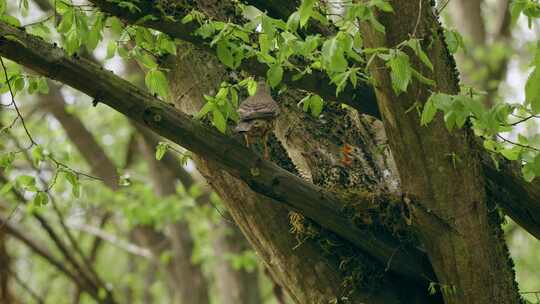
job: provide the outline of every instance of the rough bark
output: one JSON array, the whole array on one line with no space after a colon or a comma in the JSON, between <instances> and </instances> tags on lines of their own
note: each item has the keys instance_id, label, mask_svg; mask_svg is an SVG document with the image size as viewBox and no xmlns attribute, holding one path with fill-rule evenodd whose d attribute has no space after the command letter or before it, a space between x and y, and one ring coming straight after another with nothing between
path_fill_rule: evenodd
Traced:
<instances>
[{"instance_id":1,"label":"rough bark","mask_svg":"<svg viewBox=\"0 0 540 304\"><path fill-rule=\"evenodd\" d=\"M519 297L508 255L504 242L500 236L500 229L496 214L489 212L490 205L485 190L485 179L472 133L467 128L448 132L440 115L428 128L420 127L420 120L416 113L406 111L416 102L427 100L432 88L414 82L407 92L397 96L393 91L389 72L379 60L370 70L377 84L376 93L390 145L401 177L403 191L409 195L417 197L421 203L409 206L414 216L413 224L418 230L434 268L441 286L448 286L452 291L444 295L445 303L519 303ZM437 82L436 91L454 94L458 92L458 82L453 61L440 37L432 36L432 31L441 32L440 26L430 7L430 1L413 1L395 0L390 2L398 15L378 14L379 20L386 26L386 35L378 33L367 25L363 26L366 47L391 47L405 40L417 29L416 34L425 41L426 50L435 67L435 72L430 76ZM422 67L420 61L414 59L414 67L429 75L427 68ZM452 156L457 157L458 161L452 161Z\"/></svg>"}]
</instances>

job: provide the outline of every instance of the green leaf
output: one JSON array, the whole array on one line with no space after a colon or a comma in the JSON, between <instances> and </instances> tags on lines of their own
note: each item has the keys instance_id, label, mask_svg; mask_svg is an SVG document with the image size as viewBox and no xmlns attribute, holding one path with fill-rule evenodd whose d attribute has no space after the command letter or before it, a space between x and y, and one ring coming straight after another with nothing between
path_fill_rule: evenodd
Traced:
<instances>
[{"instance_id":1,"label":"green leaf","mask_svg":"<svg viewBox=\"0 0 540 304\"><path fill-rule=\"evenodd\" d=\"M40 77L37 83L38 85L37 89L39 93L43 94L47 94L49 93L49 89L47 81L47 79L43 77Z\"/></svg>"},{"instance_id":2,"label":"green leaf","mask_svg":"<svg viewBox=\"0 0 540 304\"><path fill-rule=\"evenodd\" d=\"M155 156L156 160L161 160L167 151L169 147L168 143L164 142L159 142L156 148Z\"/></svg>"},{"instance_id":3,"label":"green leaf","mask_svg":"<svg viewBox=\"0 0 540 304\"><path fill-rule=\"evenodd\" d=\"M436 84L436 82L435 81L424 76L417 71L413 68L411 68L411 72L414 77L419 81L424 84L431 86L435 86Z\"/></svg>"},{"instance_id":4,"label":"green leaf","mask_svg":"<svg viewBox=\"0 0 540 304\"><path fill-rule=\"evenodd\" d=\"M219 41L217 44L217 55L219 60L225 65L230 68L234 68L234 59L233 54L231 50L228 45L228 42L224 41Z\"/></svg>"},{"instance_id":5,"label":"green leaf","mask_svg":"<svg viewBox=\"0 0 540 304\"><path fill-rule=\"evenodd\" d=\"M526 162L524 166L522 168L522 172L524 176L525 179L529 182L531 182L535 177L540 175L540 154L538 154L532 161Z\"/></svg>"},{"instance_id":6,"label":"green leaf","mask_svg":"<svg viewBox=\"0 0 540 304\"><path fill-rule=\"evenodd\" d=\"M433 119L437 111L437 109L432 95L424 105L421 117L421 126L425 126L430 123Z\"/></svg>"},{"instance_id":7,"label":"green leaf","mask_svg":"<svg viewBox=\"0 0 540 304\"><path fill-rule=\"evenodd\" d=\"M273 64L267 71L267 78L269 82L273 89L274 88L281 82L283 75L283 68L278 64Z\"/></svg>"},{"instance_id":8,"label":"green leaf","mask_svg":"<svg viewBox=\"0 0 540 304\"><path fill-rule=\"evenodd\" d=\"M7 5L6 0L0 0L0 15L4 14L6 11Z\"/></svg>"},{"instance_id":9,"label":"green leaf","mask_svg":"<svg viewBox=\"0 0 540 304\"><path fill-rule=\"evenodd\" d=\"M294 12L294 13L290 15L287 21L287 29L292 32L296 32L299 26L300 22L300 16L298 12Z\"/></svg>"},{"instance_id":10,"label":"green leaf","mask_svg":"<svg viewBox=\"0 0 540 304\"><path fill-rule=\"evenodd\" d=\"M114 57L115 53L116 53L117 45L116 41L112 40L108 42L107 49L106 58L104 59L109 59L113 57Z\"/></svg>"},{"instance_id":11,"label":"green leaf","mask_svg":"<svg viewBox=\"0 0 540 304\"><path fill-rule=\"evenodd\" d=\"M80 185L78 175L71 171L66 170L62 172L64 172L64 175L69 183L71 184L72 188L72 193L77 199L80 195Z\"/></svg>"},{"instance_id":12,"label":"green leaf","mask_svg":"<svg viewBox=\"0 0 540 304\"><path fill-rule=\"evenodd\" d=\"M239 100L237 89L233 87L231 87L230 92L231 98L231 102L234 107L237 108L239 104L238 102Z\"/></svg>"},{"instance_id":13,"label":"green leaf","mask_svg":"<svg viewBox=\"0 0 540 304\"><path fill-rule=\"evenodd\" d=\"M391 70L391 76L392 84L394 91L398 95L403 92L406 92L412 77L412 70L409 59L408 55L401 51L397 51L395 56L387 62L387 66L389 66Z\"/></svg>"},{"instance_id":14,"label":"green leaf","mask_svg":"<svg viewBox=\"0 0 540 304\"><path fill-rule=\"evenodd\" d=\"M140 54L141 53L137 53L135 56L135 59L141 64L147 68L151 70L154 70L158 68L158 64L157 63L154 59L153 57L146 53Z\"/></svg>"},{"instance_id":15,"label":"green leaf","mask_svg":"<svg viewBox=\"0 0 540 304\"><path fill-rule=\"evenodd\" d=\"M432 63L422 48L421 44L419 39L411 39L407 41L407 45L411 48L423 63L424 63L432 72L434 68Z\"/></svg>"},{"instance_id":16,"label":"green leaf","mask_svg":"<svg viewBox=\"0 0 540 304\"><path fill-rule=\"evenodd\" d=\"M512 1L510 9L512 20L513 25L515 23L527 4L527 1L525 0L514 0L516 1Z\"/></svg>"},{"instance_id":17,"label":"green leaf","mask_svg":"<svg viewBox=\"0 0 540 304\"><path fill-rule=\"evenodd\" d=\"M334 37L333 38L326 40L323 45L322 50L323 61L326 67L329 71L336 72L342 72L347 69L348 63L344 55L344 51L341 45L341 41Z\"/></svg>"},{"instance_id":18,"label":"green leaf","mask_svg":"<svg viewBox=\"0 0 540 304\"><path fill-rule=\"evenodd\" d=\"M101 12L97 16L95 21L90 32L86 41L86 45L88 50L91 51L95 49L100 41L102 40L102 33L104 26L104 16Z\"/></svg>"},{"instance_id":19,"label":"green leaf","mask_svg":"<svg viewBox=\"0 0 540 304\"><path fill-rule=\"evenodd\" d=\"M530 74L525 86L525 98L527 103L531 105L531 108L534 114L540 113L540 70L537 66Z\"/></svg>"},{"instance_id":20,"label":"green leaf","mask_svg":"<svg viewBox=\"0 0 540 304\"><path fill-rule=\"evenodd\" d=\"M15 153L13 152L7 152L9 153L2 154L0 157L0 167L1 167L7 170L8 169L10 168L15 158Z\"/></svg>"},{"instance_id":21,"label":"green leaf","mask_svg":"<svg viewBox=\"0 0 540 304\"><path fill-rule=\"evenodd\" d=\"M509 160L513 161L514 160L518 160L520 155L522 151L522 147L516 146L515 147L504 149L499 152L503 155L503 156Z\"/></svg>"},{"instance_id":22,"label":"green leaf","mask_svg":"<svg viewBox=\"0 0 540 304\"><path fill-rule=\"evenodd\" d=\"M247 87L248 93L250 96L256 95L255 94L257 90L257 82L252 79L249 79L247 83Z\"/></svg>"},{"instance_id":23,"label":"green leaf","mask_svg":"<svg viewBox=\"0 0 540 304\"><path fill-rule=\"evenodd\" d=\"M2 21L8 23L8 24L16 27L20 27L21 25L19 20L15 17L8 15L0 15L0 21Z\"/></svg>"},{"instance_id":24,"label":"green leaf","mask_svg":"<svg viewBox=\"0 0 540 304\"><path fill-rule=\"evenodd\" d=\"M201 109L196 116L197 119L200 119L204 117L205 116L216 107L215 103L211 101L208 101Z\"/></svg>"},{"instance_id":25,"label":"green leaf","mask_svg":"<svg viewBox=\"0 0 540 304\"><path fill-rule=\"evenodd\" d=\"M169 95L169 91L168 82L166 77L164 73L156 69L152 69L154 70L149 70L145 78L146 87L147 86L151 93L155 93L164 98L165 98Z\"/></svg>"},{"instance_id":26,"label":"green leaf","mask_svg":"<svg viewBox=\"0 0 540 304\"><path fill-rule=\"evenodd\" d=\"M464 46L463 38L462 37L457 31L451 30L445 30L444 33L445 38L449 52L452 54L456 53L459 49L459 48Z\"/></svg>"},{"instance_id":27,"label":"green leaf","mask_svg":"<svg viewBox=\"0 0 540 304\"><path fill-rule=\"evenodd\" d=\"M32 191L36 191L37 190L35 186L36 185L36 181L34 177L33 176L25 175L21 175L16 178L16 182L18 186L26 190Z\"/></svg>"},{"instance_id":28,"label":"green leaf","mask_svg":"<svg viewBox=\"0 0 540 304\"><path fill-rule=\"evenodd\" d=\"M261 14L261 26L264 34L265 34L270 38L268 39L273 40L275 35L275 26L271 18L263 14L262 16Z\"/></svg>"},{"instance_id":29,"label":"green leaf","mask_svg":"<svg viewBox=\"0 0 540 304\"><path fill-rule=\"evenodd\" d=\"M370 6L374 6L381 10L381 11L389 13L394 12L392 6L385 0L371 0L370 2Z\"/></svg>"},{"instance_id":30,"label":"green leaf","mask_svg":"<svg viewBox=\"0 0 540 304\"><path fill-rule=\"evenodd\" d=\"M302 28L306 25L309 19L312 15L314 6L316 2L315 0L303 0L299 8L299 23Z\"/></svg>"},{"instance_id":31,"label":"green leaf","mask_svg":"<svg viewBox=\"0 0 540 304\"><path fill-rule=\"evenodd\" d=\"M311 94L310 94L308 95L307 95L298 102L298 105L302 104L303 106L303 111L306 112L309 110L310 104L309 106Z\"/></svg>"},{"instance_id":32,"label":"green leaf","mask_svg":"<svg viewBox=\"0 0 540 304\"><path fill-rule=\"evenodd\" d=\"M0 196L3 196L13 189L13 188L15 184L13 181L10 181L6 183L0 189Z\"/></svg>"},{"instance_id":33,"label":"green leaf","mask_svg":"<svg viewBox=\"0 0 540 304\"><path fill-rule=\"evenodd\" d=\"M317 95L313 95L310 97L309 106L310 104L311 114L315 117L319 117L322 111L324 103L323 99L319 96Z\"/></svg>"},{"instance_id":34,"label":"green leaf","mask_svg":"<svg viewBox=\"0 0 540 304\"><path fill-rule=\"evenodd\" d=\"M188 14L181 19L181 23L184 24L186 24L194 20L193 14L189 13L191 14Z\"/></svg>"},{"instance_id":35,"label":"green leaf","mask_svg":"<svg viewBox=\"0 0 540 304\"><path fill-rule=\"evenodd\" d=\"M32 150L31 154L32 156L33 161L36 166L39 166L40 162L44 160L44 152L42 146L38 145L36 145Z\"/></svg>"},{"instance_id":36,"label":"green leaf","mask_svg":"<svg viewBox=\"0 0 540 304\"><path fill-rule=\"evenodd\" d=\"M176 46L175 42L166 35L164 34L160 34L157 39L157 43L160 49L164 51L169 54L176 55Z\"/></svg>"},{"instance_id":37,"label":"green leaf","mask_svg":"<svg viewBox=\"0 0 540 304\"><path fill-rule=\"evenodd\" d=\"M36 206L43 206L47 204L48 204L48 194L42 191L38 191L34 197L33 202Z\"/></svg>"},{"instance_id":38,"label":"green leaf","mask_svg":"<svg viewBox=\"0 0 540 304\"><path fill-rule=\"evenodd\" d=\"M72 28L74 20L74 10L71 6L69 9L68 8L64 14L63 13L62 19L57 29L59 33L66 33Z\"/></svg>"},{"instance_id":39,"label":"green leaf","mask_svg":"<svg viewBox=\"0 0 540 304\"><path fill-rule=\"evenodd\" d=\"M226 131L227 125L226 120L222 113L217 109L214 109L212 112L212 122L213 124L220 132L225 133Z\"/></svg>"},{"instance_id":40,"label":"green leaf","mask_svg":"<svg viewBox=\"0 0 540 304\"><path fill-rule=\"evenodd\" d=\"M259 42L259 46L262 53L264 54L268 54L272 47L272 41L267 34L260 34L258 38Z\"/></svg>"}]
</instances>

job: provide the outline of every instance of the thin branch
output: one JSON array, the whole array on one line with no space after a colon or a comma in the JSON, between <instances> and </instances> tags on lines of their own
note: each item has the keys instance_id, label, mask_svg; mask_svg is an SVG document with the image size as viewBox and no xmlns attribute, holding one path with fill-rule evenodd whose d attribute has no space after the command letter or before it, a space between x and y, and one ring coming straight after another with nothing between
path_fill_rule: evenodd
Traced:
<instances>
[{"instance_id":1,"label":"thin branch","mask_svg":"<svg viewBox=\"0 0 540 304\"><path fill-rule=\"evenodd\" d=\"M113 245L131 254L142 257L148 259L154 259L155 257L149 249L145 248L121 239L114 235L108 233L101 229L97 227L92 226L80 223L68 223L69 227L89 234L97 237L112 244Z\"/></svg>"},{"instance_id":2,"label":"thin branch","mask_svg":"<svg viewBox=\"0 0 540 304\"><path fill-rule=\"evenodd\" d=\"M499 134L497 134L496 137L502 140L507 143L527 149L540 152L540 149L528 145L524 145L510 140L505 138Z\"/></svg>"},{"instance_id":3,"label":"thin branch","mask_svg":"<svg viewBox=\"0 0 540 304\"><path fill-rule=\"evenodd\" d=\"M16 111L18 120L19 118L24 129L31 144L30 145L27 149L29 149L33 146L38 144L34 141L34 140L27 127L23 116L15 100L14 94L12 88L7 72L7 69L5 65L4 61L2 57L0 57L0 62L3 69L6 82L7 83L11 98L11 103L14 107Z\"/></svg>"},{"instance_id":4,"label":"thin branch","mask_svg":"<svg viewBox=\"0 0 540 304\"><path fill-rule=\"evenodd\" d=\"M39 304L45 304L45 301L24 282L16 273L9 269L8 270L8 271L13 278L14 278L16 283L24 290Z\"/></svg>"}]
</instances>

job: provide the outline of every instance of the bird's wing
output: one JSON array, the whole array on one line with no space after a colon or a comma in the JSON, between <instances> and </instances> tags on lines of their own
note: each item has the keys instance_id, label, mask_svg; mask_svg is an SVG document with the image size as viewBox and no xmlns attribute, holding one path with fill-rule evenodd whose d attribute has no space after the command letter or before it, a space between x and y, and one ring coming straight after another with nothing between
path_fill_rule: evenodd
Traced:
<instances>
[{"instance_id":1,"label":"bird's wing","mask_svg":"<svg viewBox=\"0 0 540 304\"><path fill-rule=\"evenodd\" d=\"M260 98L255 98L251 97L245 100L240 106L238 110L239 115L242 120L246 120L266 118L271 118L275 117L279 115L279 107L277 103L271 98L267 98L258 96Z\"/></svg>"}]
</instances>

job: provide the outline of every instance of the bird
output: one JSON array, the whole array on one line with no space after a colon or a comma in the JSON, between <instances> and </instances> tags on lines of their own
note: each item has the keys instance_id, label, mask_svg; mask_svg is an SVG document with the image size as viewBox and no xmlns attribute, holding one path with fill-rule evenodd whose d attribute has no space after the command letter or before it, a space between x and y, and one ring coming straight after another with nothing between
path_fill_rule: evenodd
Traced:
<instances>
[{"instance_id":1,"label":"bird","mask_svg":"<svg viewBox=\"0 0 540 304\"><path fill-rule=\"evenodd\" d=\"M264 146L264 158L269 159L268 144L268 136L271 131L273 131L275 124L275 119L279 116L280 112L279 106L276 101L272 98L270 88L264 80L259 80L257 84L257 90L255 94L245 99L239 106L237 111L239 115L239 121L235 129L235 131L244 135L246 145L249 149L251 139L262 138Z\"/></svg>"}]
</instances>

